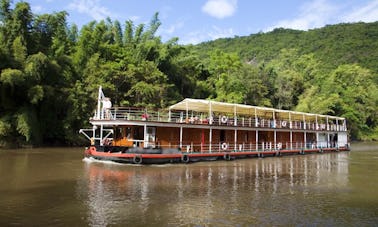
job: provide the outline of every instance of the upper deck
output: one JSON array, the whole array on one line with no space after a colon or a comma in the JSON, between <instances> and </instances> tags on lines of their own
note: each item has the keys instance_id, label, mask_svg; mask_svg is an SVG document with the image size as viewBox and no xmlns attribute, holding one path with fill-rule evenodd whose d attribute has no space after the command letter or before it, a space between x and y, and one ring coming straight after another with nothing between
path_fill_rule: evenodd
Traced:
<instances>
[{"instance_id":1,"label":"upper deck","mask_svg":"<svg viewBox=\"0 0 378 227\"><path fill-rule=\"evenodd\" d=\"M245 105L220 102L208 100L192 99L187 98L180 102L171 106L167 109L159 111L154 111L138 108L131 108L117 107L109 108L105 105L98 109L90 122L94 125L119 125L146 124L146 120L150 124L186 124L187 127L208 127L212 126L233 127L293 130L320 131L347 131L346 122L345 118L333 116L308 113Z\"/></svg>"}]
</instances>

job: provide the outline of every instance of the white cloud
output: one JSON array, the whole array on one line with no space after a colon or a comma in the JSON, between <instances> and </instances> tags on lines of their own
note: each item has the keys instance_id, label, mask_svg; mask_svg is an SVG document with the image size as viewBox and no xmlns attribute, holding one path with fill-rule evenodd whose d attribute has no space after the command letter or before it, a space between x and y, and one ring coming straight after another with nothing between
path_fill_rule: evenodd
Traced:
<instances>
[{"instance_id":1,"label":"white cloud","mask_svg":"<svg viewBox=\"0 0 378 227\"><path fill-rule=\"evenodd\" d=\"M161 31L160 33L164 34L168 34L170 35L174 33L179 29L183 28L184 24L184 22L178 22L174 24L173 24L166 28L167 27L163 27L160 29Z\"/></svg>"},{"instance_id":2,"label":"white cloud","mask_svg":"<svg viewBox=\"0 0 378 227\"><path fill-rule=\"evenodd\" d=\"M221 19L231 16L235 13L237 6L237 0L208 0L202 8L202 11L216 18Z\"/></svg>"},{"instance_id":3,"label":"white cloud","mask_svg":"<svg viewBox=\"0 0 378 227\"><path fill-rule=\"evenodd\" d=\"M75 0L69 4L68 7L69 9L78 11L80 13L86 14L96 20L101 20L106 18L107 17L113 17L114 19L114 13L110 12L107 8L100 5L100 1L98 0Z\"/></svg>"},{"instance_id":4,"label":"white cloud","mask_svg":"<svg viewBox=\"0 0 378 227\"><path fill-rule=\"evenodd\" d=\"M292 19L282 20L267 29L267 31L273 30L275 28L279 28L279 27L295 29L303 30L307 30L309 29L323 26L328 23L333 18L335 14L338 10L338 7L329 3L325 0L313 0L315 1L305 3L300 9L300 13L297 17Z\"/></svg>"},{"instance_id":5,"label":"white cloud","mask_svg":"<svg viewBox=\"0 0 378 227\"><path fill-rule=\"evenodd\" d=\"M342 16L342 21L347 22L361 22L359 21L368 22L373 22L378 21L378 0L377 0L370 2L366 5L360 8L354 10Z\"/></svg>"},{"instance_id":6,"label":"white cloud","mask_svg":"<svg viewBox=\"0 0 378 227\"><path fill-rule=\"evenodd\" d=\"M209 38L210 36L211 40L214 40L220 38L231 37L235 35L235 34L232 28L224 29L222 29L216 26L213 26L211 31L208 34Z\"/></svg>"},{"instance_id":7,"label":"white cloud","mask_svg":"<svg viewBox=\"0 0 378 227\"><path fill-rule=\"evenodd\" d=\"M348 5L342 4L338 5L332 4L325 0L314 0L304 4L300 8L298 16L292 19L282 20L271 26L264 31L270 31L274 29L279 27L303 30L306 30L314 28L322 27L328 24L332 24L344 22L371 22L378 21L378 0L371 1L359 8L352 9L348 8Z\"/></svg>"},{"instance_id":8,"label":"white cloud","mask_svg":"<svg viewBox=\"0 0 378 227\"><path fill-rule=\"evenodd\" d=\"M191 32L180 38L179 42L183 44L198 44L198 43L221 38L232 37L236 34L235 33L232 28L230 28L222 29L216 26L213 26L212 29L204 31L205 30Z\"/></svg>"},{"instance_id":9,"label":"white cloud","mask_svg":"<svg viewBox=\"0 0 378 227\"><path fill-rule=\"evenodd\" d=\"M34 6L31 6L32 13L33 12L39 14L43 12L44 10L44 8L42 6L38 5Z\"/></svg>"}]
</instances>

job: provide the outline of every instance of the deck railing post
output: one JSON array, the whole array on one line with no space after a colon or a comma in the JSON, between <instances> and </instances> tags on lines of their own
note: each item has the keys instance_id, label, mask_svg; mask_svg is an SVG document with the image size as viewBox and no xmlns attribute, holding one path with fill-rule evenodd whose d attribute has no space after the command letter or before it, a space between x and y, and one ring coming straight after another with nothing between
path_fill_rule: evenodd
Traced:
<instances>
[{"instance_id":1,"label":"deck railing post","mask_svg":"<svg viewBox=\"0 0 378 227\"><path fill-rule=\"evenodd\" d=\"M237 148L237 131L235 128L234 137L234 150L238 149Z\"/></svg>"},{"instance_id":2,"label":"deck railing post","mask_svg":"<svg viewBox=\"0 0 378 227\"><path fill-rule=\"evenodd\" d=\"M209 152L212 152L212 129L210 126L209 133Z\"/></svg>"},{"instance_id":3,"label":"deck railing post","mask_svg":"<svg viewBox=\"0 0 378 227\"><path fill-rule=\"evenodd\" d=\"M292 138L293 140L292 132L290 129L290 148L292 151L293 147L293 141Z\"/></svg>"},{"instance_id":4,"label":"deck railing post","mask_svg":"<svg viewBox=\"0 0 378 227\"><path fill-rule=\"evenodd\" d=\"M100 146L103 146L103 138L102 140L103 136L103 126L101 123L100 130L100 139L99 137L100 142Z\"/></svg>"},{"instance_id":5,"label":"deck railing post","mask_svg":"<svg viewBox=\"0 0 378 227\"><path fill-rule=\"evenodd\" d=\"M255 149L258 150L258 130L256 130L256 137L255 135L256 140L255 140L257 148Z\"/></svg>"},{"instance_id":6,"label":"deck railing post","mask_svg":"<svg viewBox=\"0 0 378 227\"><path fill-rule=\"evenodd\" d=\"M336 131L339 131L339 128L338 119L336 119Z\"/></svg>"},{"instance_id":7,"label":"deck railing post","mask_svg":"<svg viewBox=\"0 0 378 227\"><path fill-rule=\"evenodd\" d=\"M180 127L180 142L179 140L180 144L180 148L182 148L182 143L183 133L183 129L181 125Z\"/></svg>"}]
</instances>

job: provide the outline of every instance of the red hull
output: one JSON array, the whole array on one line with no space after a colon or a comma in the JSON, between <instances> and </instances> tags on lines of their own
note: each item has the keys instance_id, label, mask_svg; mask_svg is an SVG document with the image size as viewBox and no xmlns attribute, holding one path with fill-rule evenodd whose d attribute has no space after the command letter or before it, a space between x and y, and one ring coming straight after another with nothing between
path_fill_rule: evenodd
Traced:
<instances>
[{"instance_id":1,"label":"red hull","mask_svg":"<svg viewBox=\"0 0 378 227\"><path fill-rule=\"evenodd\" d=\"M268 150L264 151L254 151L232 152L224 152L202 153L187 153L183 152L171 154L164 154L132 153L112 152L108 152L98 151L95 146L91 146L85 150L85 156L93 158L99 160L107 160L121 163L142 164L154 164L177 163L184 163L204 161L226 160L230 160L256 157L277 156L314 153L334 152L345 151L349 151L349 149L345 147L341 148L326 148L299 150L276 150L272 151Z\"/></svg>"}]
</instances>

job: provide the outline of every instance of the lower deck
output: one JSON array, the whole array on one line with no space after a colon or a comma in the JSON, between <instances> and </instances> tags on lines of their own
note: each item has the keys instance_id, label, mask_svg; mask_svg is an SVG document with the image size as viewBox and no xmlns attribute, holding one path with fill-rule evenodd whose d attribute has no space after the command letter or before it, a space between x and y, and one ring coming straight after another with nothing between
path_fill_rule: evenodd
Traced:
<instances>
[{"instance_id":1,"label":"lower deck","mask_svg":"<svg viewBox=\"0 0 378 227\"><path fill-rule=\"evenodd\" d=\"M148 148L137 150L135 148L131 148L118 146L92 146L87 148L85 152L86 157L102 160L111 161L120 163L141 164L154 164L177 163L187 163L205 161L209 161L224 160L229 161L237 159L252 158L260 157L258 158L273 156L296 155L303 155L311 153L323 153L344 151L348 151L349 147L335 148L326 148L304 149L298 149L284 150L286 149L277 150L247 151L248 150L240 151L229 151L231 152L223 151L199 152L186 152L179 149Z\"/></svg>"},{"instance_id":2,"label":"lower deck","mask_svg":"<svg viewBox=\"0 0 378 227\"><path fill-rule=\"evenodd\" d=\"M275 150L313 149L326 148L338 148L347 146L347 136L346 132L332 131L325 132L309 131L281 130L271 130L251 129L245 130L238 128L204 128L168 127L151 126L152 125L138 125L118 126L113 128L113 138L107 138L102 141L98 141L98 145L109 145L123 147L155 148L170 149L179 148L183 151L188 152L194 152L207 153L225 151L252 151Z\"/></svg>"}]
</instances>

